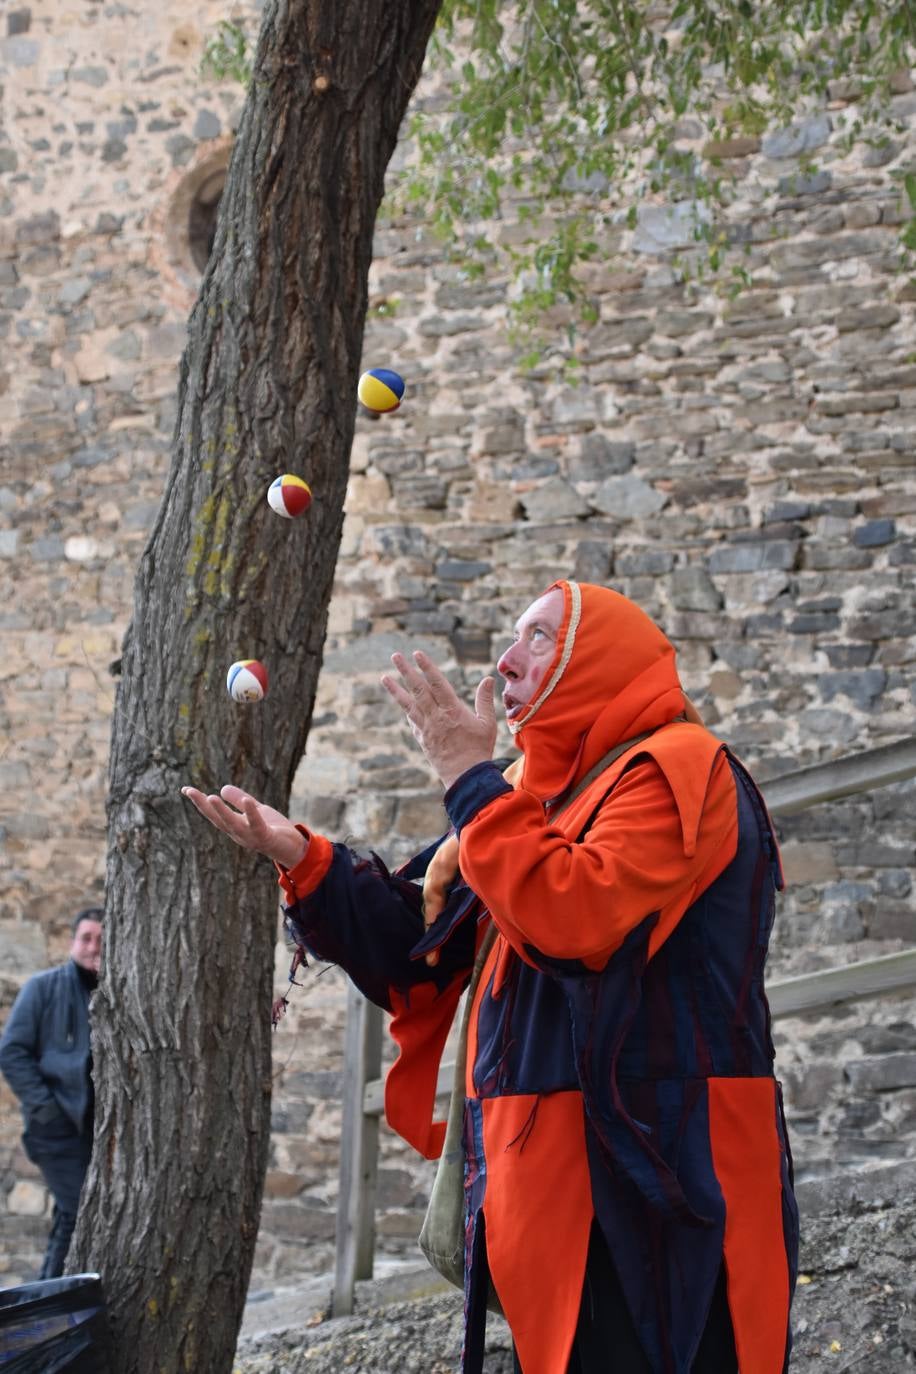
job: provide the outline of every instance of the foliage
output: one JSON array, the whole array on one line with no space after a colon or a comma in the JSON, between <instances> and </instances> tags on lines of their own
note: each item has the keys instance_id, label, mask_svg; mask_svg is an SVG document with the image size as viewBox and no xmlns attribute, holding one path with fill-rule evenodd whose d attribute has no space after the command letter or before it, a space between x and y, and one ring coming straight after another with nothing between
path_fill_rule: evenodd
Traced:
<instances>
[{"instance_id":1,"label":"foliage","mask_svg":"<svg viewBox=\"0 0 916 1374\"><path fill-rule=\"evenodd\" d=\"M217 25L216 35L207 41L199 68L203 77L219 81L231 79L247 87L251 80L253 68L253 57L245 31L236 23L221 20Z\"/></svg>"},{"instance_id":2,"label":"foliage","mask_svg":"<svg viewBox=\"0 0 916 1374\"><path fill-rule=\"evenodd\" d=\"M413 118L415 157L391 193L391 208L424 214L472 277L485 259L502 261L515 278L513 312L522 334L564 302L568 319L589 318L587 263L613 252L650 202L683 203L692 243L679 257L679 270L687 276L708 275L734 293L747 281L746 246L732 242L719 213L735 194L734 159L717 157L715 145L785 127L831 100L845 105L830 115L849 143L886 140L894 131L887 98L895 79L910 68L916 48L916 8L905 0L675 0L664 6L640 0L446 0L427 62L444 80L447 93ZM903 248L916 251L916 222L902 233ZM916 178L908 175L905 189L916 215ZM520 218L526 232L520 237L507 223ZM813 170L802 149L801 177Z\"/></svg>"},{"instance_id":3,"label":"foliage","mask_svg":"<svg viewBox=\"0 0 916 1374\"><path fill-rule=\"evenodd\" d=\"M530 363L541 357L540 335L565 323L572 344L578 325L595 317L588 289L588 264L612 256L651 205L680 206L683 242L672 263L683 280L708 280L733 296L749 283L751 246L722 216L738 188L734 139L751 139L793 124L830 103L837 154L861 143L883 146L906 127L894 121L888 97L913 64L916 51L916 0L509 0L445 0L427 58L427 75L441 78L442 88L410 121L411 156L406 170L391 180L386 208L390 214L412 213L426 219L470 280L494 266L508 274L514 331ZM251 55L243 30L224 21L204 52L203 68L217 78L251 79ZM901 268L916 270L916 172L899 172L908 218L900 231ZM803 147L789 167L801 180L817 171L811 156Z\"/></svg>"}]
</instances>

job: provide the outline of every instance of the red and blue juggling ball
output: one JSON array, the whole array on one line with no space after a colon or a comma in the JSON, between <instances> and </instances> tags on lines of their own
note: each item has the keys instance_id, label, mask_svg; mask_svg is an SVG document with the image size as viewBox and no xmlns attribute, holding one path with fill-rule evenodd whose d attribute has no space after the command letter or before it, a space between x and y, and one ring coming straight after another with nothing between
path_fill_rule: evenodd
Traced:
<instances>
[{"instance_id":1,"label":"red and blue juggling ball","mask_svg":"<svg viewBox=\"0 0 916 1374\"><path fill-rule=\"evenodd\" d=\"M268 688L268 677L266 668L259 660L239 660L230 666L227 675L227 689L233 700L244 703L259 701L266 695Z\"/></svg>"},{"instance_id":2,"label":"red and blue juggling ball","mask_svg":"<svg viewBox=\"0 0 916 1374\"><path fill-rule=\"evenodd\" d=\"M268 488L267 497L268 503L275 512L285 518L296 518L308 509L312 500L312 494L309 485L300 477L287 473L276 478Z\"/></svg>"}]
</instances>

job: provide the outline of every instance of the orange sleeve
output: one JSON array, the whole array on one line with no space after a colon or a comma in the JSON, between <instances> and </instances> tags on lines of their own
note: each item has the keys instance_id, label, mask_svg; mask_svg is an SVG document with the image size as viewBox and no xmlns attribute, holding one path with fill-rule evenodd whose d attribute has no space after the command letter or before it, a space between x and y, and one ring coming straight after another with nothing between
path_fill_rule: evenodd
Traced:
<instances>
[{"instance_id":1,"label":"orange sleeve","mask_svg":"<svg viewBox=\"0 0 916 1374\"><path fill-rule=\"evenodd\" d=\"M277 864L278 880L288 906L312 894L329 871L333 855L332 842L325 836L311 832L304 826L297 824L296 828L308 841L306 852L296 865L289 869Z\"/></svg>"},{"instance_id":2,"label":"orange sleeve","mask_svg":"<svg viewBox=\"0 0 916 1374\"><path fill-rule=\"evenodd\" d=\"M460 865L465 878L490 911L498 927L523 958L530 945L549 958L581 960L600 967L617 950L630 931L652 913L659 912L666 937L702 884L705 888L734 856L737 838L737 807L734 781L726 758L720 753L711 770L694 852L687 856L677 803L667 778L655 760L645 759L621 776L581 843L572 842L560 829L546 821L540 801L524 791L508 792L490 801L460 831Z\"/></svg>"}]
</instances>

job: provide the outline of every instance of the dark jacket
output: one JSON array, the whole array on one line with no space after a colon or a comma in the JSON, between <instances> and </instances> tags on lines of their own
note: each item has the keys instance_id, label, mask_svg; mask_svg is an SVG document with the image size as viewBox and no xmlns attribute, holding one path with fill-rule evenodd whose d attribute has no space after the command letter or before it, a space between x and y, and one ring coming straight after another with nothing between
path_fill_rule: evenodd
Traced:
<instances>
[{"instance_id":1,"label":"dark jacket","mask_svg":"<svg viewBox=\"0 0 916 1374\"><path fill-rule=\"evenodd\" d=\"M78 1131L83 1129L91 1104L90 1061L89 990L80 975L77 965L70 959L65 965L34 975L20 990L9 1016L0 1043L0 1068L21 1104L26 1127L48 1123L63 1112Z\"/></svg>"}]
</instances>

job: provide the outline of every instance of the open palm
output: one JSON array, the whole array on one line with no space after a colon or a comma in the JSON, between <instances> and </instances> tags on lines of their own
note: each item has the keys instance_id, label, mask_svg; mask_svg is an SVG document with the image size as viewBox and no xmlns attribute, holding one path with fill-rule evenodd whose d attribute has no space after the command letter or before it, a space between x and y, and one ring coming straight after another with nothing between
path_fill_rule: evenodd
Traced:
<instances>
[{"instance_id":1,"label":"open palm","mask_svg":"<svg viewBox=\"0 0 916 1374\"><path fill-rule=\"evenodd\" d=\"M293 867L305 854L309 841L286 816L275 809L257 800L235 785L225 785L218 794L205 794L195 788L188 786L181 789L182 793L213 826L222 831L242 847L260 852L285 867Z\"/></svg>"}]
</instances>

